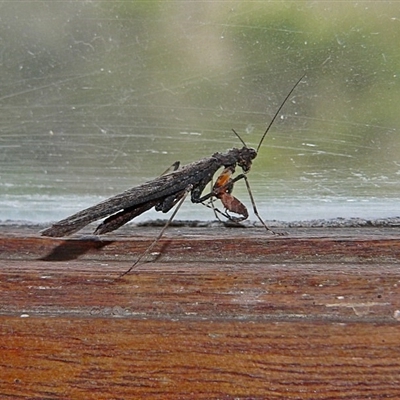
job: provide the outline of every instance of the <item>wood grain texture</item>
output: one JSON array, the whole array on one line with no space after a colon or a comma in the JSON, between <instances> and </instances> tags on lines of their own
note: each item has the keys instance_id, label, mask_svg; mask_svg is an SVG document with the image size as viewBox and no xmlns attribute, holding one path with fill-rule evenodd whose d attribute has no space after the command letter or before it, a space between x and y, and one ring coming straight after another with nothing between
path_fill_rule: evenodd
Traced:
<instances>
[{"instance_id":1,"label":"wood grain texture","mask_svg":"<svg viewBox=\"0 0 400 400\"><path fill-rule=\"evenodd\" d=\"M151 242L158 232L152 228L132 229L101 239L91 236L76 236L68 240L41 237L29 228L3 227L0 237L0 277L1 281L0 326L0 398L69 399L73 398L100 399L154 398L177 399L364 399L400 398L400 262L400 232L398 228L290 230L285 237L268 236L261 229L171 228L155 249L150 262L140 264L133 273L121 279L116 279Z\"/></svg>"}]
</instances>

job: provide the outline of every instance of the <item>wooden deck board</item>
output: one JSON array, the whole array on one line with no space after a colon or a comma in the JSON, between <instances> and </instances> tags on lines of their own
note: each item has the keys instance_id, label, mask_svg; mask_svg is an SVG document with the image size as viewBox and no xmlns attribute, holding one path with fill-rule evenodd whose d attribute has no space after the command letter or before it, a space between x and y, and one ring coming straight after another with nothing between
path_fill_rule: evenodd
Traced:
<instances>
[{"instance_id":1,"label":"wooden deck board","mask_svg":"<svg viewBox=\"0 0 400 400\"><path fill-rule=\"evenodd\" d=\"M0 233L1 325L0 398L62 398L125 399L129 398L272 399L363 399L400 398L400 262L400 232L399 228L343 229L288 229L288 235L280 237L268 236L260 229L186 228L171 228L155 249L150 262L140 263L133 273L118 280L118 275L129 267L157 234L158 228L129 229L103 238L76 235L69 240L40 237L35 229L27 227L4 227Z\"/></svg>"}]
</instances>

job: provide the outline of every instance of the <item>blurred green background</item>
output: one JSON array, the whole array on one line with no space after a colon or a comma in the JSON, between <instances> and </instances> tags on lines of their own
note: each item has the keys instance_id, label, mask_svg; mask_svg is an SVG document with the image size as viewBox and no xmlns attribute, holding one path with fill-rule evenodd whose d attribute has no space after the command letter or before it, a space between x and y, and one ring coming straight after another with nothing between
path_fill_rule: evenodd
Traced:
<instances>
[{"instance_id":1,"label":"blurred green background","mask_svg":"<svg viewBox=\"0 0 400 400\"><path fill-rule=\"evenodd\" d=\"M249 176L256 200L265 219L299 219L356 216L371 218L398 215L400 160L399 111L400 89L400 8L398 2L280 1L92 1L0 2L0 88L0 220L17 219L49 222L157 176L176 160L186 163L241 145L230 129L235 129L249 145L256 147L263 132L285 96L302 73L308 74L295 91L265 140ZM185 208L191 218L213 219L212 213L206 208L187 204ZM244 185L237 183L234 194L249 204Z\"/></svg>"}]
</instances>

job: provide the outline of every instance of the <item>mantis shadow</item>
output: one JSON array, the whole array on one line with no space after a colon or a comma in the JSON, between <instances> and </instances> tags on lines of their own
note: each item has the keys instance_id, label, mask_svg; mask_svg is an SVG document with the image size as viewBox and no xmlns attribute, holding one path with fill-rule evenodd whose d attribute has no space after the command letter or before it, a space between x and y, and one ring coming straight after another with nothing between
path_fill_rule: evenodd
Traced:
<instances>
[{"instance_id":1,"label":"mantis shadow","mask_svg":"<svg viewBox=\"0 0 400 400\"><path fill-rule=\"evenodd\" d=\"M95 238L89 238L91 239L66 240L53 249L45 256L40 258L39 260L44 261L67 261L74 260L78 258L82 255L90 251L102 249L104 247L113 243L113 241L108 240L106 241Z\"/></svg>"}]
</instances>

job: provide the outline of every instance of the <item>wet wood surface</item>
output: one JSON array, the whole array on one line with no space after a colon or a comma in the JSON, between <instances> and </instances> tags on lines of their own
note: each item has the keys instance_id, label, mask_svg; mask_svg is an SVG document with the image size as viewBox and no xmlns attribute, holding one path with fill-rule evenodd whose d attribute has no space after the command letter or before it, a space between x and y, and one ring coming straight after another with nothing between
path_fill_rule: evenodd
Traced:
<instances>
[{"instance_id":1,"label":"wet wood surface","mask_svg":"<svg viewBox=\"0 0 400 400\"><path fill-rule=\"evenodd\" d=\"M70 399L75 398L98 399L160 398L171 399L368 399L400 398L400 227L383 228L287 229L286 236L270 236L259 228L238 229L218 227L199 228L172 227L155 247L146 262L140 263L130 275L118 278L150 244L160 229L155 227L127 228L116 234L99 237L84 233L67 239L42 238L35 227L10 226L1 226L0 237L1 300L0 305L0 398Z\"/></svg>"}]
</instances>

